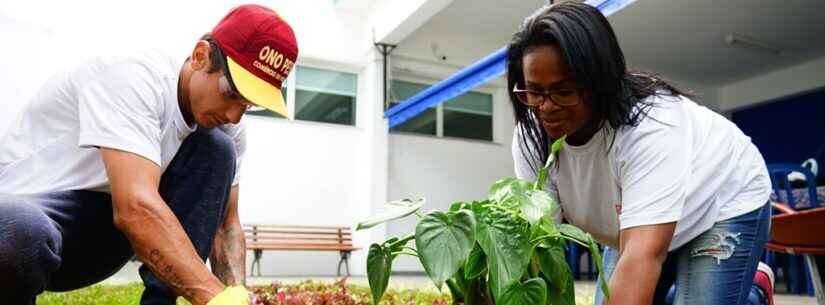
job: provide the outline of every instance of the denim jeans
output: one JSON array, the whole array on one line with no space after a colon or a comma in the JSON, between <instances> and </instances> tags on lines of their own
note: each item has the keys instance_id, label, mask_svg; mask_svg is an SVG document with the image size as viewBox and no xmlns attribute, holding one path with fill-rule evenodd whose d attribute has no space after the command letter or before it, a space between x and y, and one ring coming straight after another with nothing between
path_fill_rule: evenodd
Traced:
<instances>
[{"instance_id":1,"label":"denim jeans","mask_svg":"<svg viewBox=\"0 0 825 305\"><path fill-rule=\"evenodd\" d=\"M754 274L768 236L771 210L770 203L748 213L726 220L718 222L708 230L681 247L669 252L663 266L652 304L667 304L667 293L675 283L675 297L672 304L681 305L726 305L767 304L767 301L753 282ZM603 259L605 277L610 278L619 257L617 249L605 248ZM595 305L603 304L603 297L597 288L595 300Z\"/></svg>"},{"instance_id":2,"label":"denim jeans","mask_svg":"<svg viewBox=\"0 0 825 305\"><path fill-rule=\"evenodd\" d=\"M102 281L116 272L135 254L125 236L113 225L112 198L106 193L78 190L43 194L23 195L0 194L0 300L5 304L35 305L36 296L44 291L65 291L77 289ZM205 261L211 251L217 228L222 222L235 170L235 147L232 139L218 129L199 129L186 139L161 178L159 192L181 224L200 257ZM145 286L140 304L174 304L177 294L161 281L144 265L138 270Z\"/></svg>"}]
</instances>

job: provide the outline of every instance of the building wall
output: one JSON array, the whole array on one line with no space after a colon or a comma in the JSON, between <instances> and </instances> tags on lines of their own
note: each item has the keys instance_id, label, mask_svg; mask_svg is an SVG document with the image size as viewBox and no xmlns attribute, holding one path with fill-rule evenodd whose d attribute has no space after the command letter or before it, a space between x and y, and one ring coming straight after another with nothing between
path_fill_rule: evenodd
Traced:
<instances>
[{"instance_id":1,"label":"building wall","mask_svg":"<svg viewBox=\"0 0 825 305\"><path fill-rule=\"evenodd\" d=\"M825 87L825 56L817 59L734 83L723 86L719 90L720 105L722 111L731 111L793 95Z\"/></svg>"}]
</instances>

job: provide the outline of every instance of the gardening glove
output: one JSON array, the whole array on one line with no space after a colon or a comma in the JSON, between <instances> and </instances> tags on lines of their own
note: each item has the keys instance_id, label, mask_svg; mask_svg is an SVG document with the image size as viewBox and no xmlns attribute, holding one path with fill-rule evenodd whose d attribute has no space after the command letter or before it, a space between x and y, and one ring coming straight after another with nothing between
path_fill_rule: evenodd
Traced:
<instances>
[{"instance_id":1,"label":"gardening glove","mask_svg":"<svg viewBox=\"0 0 825 305\"><path fill-rule=\"evenodd\" d=\"M250 296L248 292L245 287L241 286L228 286L221 292L211 299L206 305L250 305Z\"/></svg>"}]
</instances>

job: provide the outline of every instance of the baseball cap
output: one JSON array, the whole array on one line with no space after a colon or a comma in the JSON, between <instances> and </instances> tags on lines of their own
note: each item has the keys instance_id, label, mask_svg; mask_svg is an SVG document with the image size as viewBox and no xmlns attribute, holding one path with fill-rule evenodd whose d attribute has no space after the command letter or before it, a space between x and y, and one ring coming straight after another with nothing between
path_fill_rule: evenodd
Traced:
<instances>
[{"instance_id":1,"label":"baseball cap","mask_svg":"<svg viewBox=\"0 0 825 305\"><path fill-rule=\"evenodd\" d=\"M292 119L286 107L285 101L281 92L281 87L287 76L293 68L298 55L298 46L293 30L275 11L260 5L249 4L233 8L215 27L211 33L216 42L226 55L228 73L232 83L239 93L250 102L256 105L267 109L287 118Z\"/></svg>"}]
</instances>

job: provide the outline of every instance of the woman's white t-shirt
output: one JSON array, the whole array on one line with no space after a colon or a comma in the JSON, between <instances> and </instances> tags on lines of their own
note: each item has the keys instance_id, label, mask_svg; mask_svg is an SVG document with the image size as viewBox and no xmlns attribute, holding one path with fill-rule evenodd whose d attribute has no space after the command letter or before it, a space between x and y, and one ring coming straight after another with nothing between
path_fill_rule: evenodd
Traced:
<instances>
[{"instance_id":1,"label":"woman's white t-shirt","mask_svg":"<svg viewBox=\"0 0 825 305\"><path fill-rule=\"evenodd\" d=\"M771 186L765 163L757 148L731 121L685 97L651 96L645 101L652 103L647 116L636 126L624 126L615 131L607 127L600 130L583 146L566 145L559 151L556 165L552 166L544 189L560 203L563 215L569 222L592 234L597 241L612 247L618 247L619 230L638 226L677 222L670 250L680 247L710 228L714 223L741 215L763 206L769 198ZM536 175L528 160L529 152L522 152L523 147L530 148L524 143L517 126L514 136L512 150L517 178L534 180Z\"/></svg>"}]
</instances>

